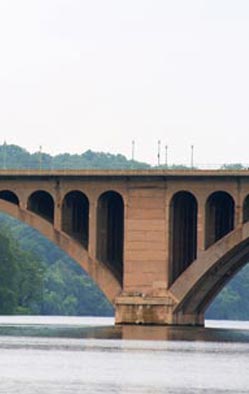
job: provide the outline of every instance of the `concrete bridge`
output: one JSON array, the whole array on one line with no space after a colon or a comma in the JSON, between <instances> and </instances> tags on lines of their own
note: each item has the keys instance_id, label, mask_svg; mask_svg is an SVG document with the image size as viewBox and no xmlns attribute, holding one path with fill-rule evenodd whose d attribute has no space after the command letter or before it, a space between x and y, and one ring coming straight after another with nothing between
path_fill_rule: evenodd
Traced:
<instances>
[{"instance_id":1,"label":"concrete bridge","mask_svg":"<svg viewBox=\"0 0 249 394\"><path fill-rule=\"evenodd\" d=\"M168 171L164 170L100 171L95 170L65 171L33 171L1 170L0 175L0 210L35 228L61 248L83 267L113 304L116 312L116 323L147 324L200 325L204 324L204 313L207 307L222 288L249 260L249 170L237 171Z\"/></svg>"}]
</instances>

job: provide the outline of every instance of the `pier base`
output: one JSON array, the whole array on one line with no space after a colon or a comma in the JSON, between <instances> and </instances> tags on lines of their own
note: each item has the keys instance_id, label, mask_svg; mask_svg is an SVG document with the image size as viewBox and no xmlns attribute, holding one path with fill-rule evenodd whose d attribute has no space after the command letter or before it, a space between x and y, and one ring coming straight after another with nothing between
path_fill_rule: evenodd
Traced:
<instances>
[{"instance_id":1,"label":"pier base","mask_svg":"<svg viewBox=\"0 0 249 394\"><path fill-rule=\"evenodd\" d=\"M115 324L151 325L165 325L188 326L204 326L204 316L199 314L185 314L181 312L175 312L176 303L170 296L158 297L151 297L143 295L122 295L117 297L115 303Z\"/></svg>"}]
</instances>

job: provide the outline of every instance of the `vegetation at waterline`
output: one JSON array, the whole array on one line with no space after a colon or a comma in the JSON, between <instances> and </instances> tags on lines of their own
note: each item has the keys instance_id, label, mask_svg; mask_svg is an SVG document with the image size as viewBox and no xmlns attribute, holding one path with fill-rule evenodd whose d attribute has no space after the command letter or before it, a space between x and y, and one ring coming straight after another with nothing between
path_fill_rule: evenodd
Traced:
<instances>
[{"instance_id":1,"label":"vegetation at waterline","mask_svg":"<svg viewBox=\"0 0 249 394\"><path fill-rule=\"evenodd\" d=\"M77 264L56 247L34 230L1 213L0 218L1 223L0 230L0 314L35 314L58 315L110 315L114 312L112 307L89 278ZM45 153L39 152L32 154L19 146L3 144L0 148L0 168L13 169L51 169L55 168L62 169L66 168L71 169L96 168L103 169L146 169L151 168L150 164L127 160L122 154L114 155L101 152L96 153L89 150L81 155L62 154L53 157ZM207 312L207 318L234 319L249 319L249 266L246 266L224 289L218 296ZM222 169L229 170L245 169L240 163L233 165L224 165ZM170 169L188 169L184 166L171 166Z\"/></svg>"}]
</instances>

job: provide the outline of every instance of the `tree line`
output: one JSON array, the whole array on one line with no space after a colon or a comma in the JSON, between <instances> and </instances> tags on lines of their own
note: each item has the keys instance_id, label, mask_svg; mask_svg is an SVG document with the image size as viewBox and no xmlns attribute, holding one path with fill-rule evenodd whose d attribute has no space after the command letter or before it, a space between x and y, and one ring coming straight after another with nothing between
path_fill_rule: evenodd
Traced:
<instances>
[{"instance_id":1,"label":"tree line","mask_svg":"<svg viewBox=\"0 0 249 394\"><path fill-rule=\"evenodd\" d=\"M5 169L45 169L49 170L56 169L134 169L146 169L151 167L149 164L127 159L123 154L115 154L100 152L95 152L88 150L81 154L74 154L64 153L53 156L49 154L39 151L34 153L30 153L26 150L16 145L1 144L0 147L0 168Z\"/></svg>"},{"instance_id":2,"label":"tree line","mask_svg":"<svg viewBox=\"0 0 249 394\"><path fill-rule=\"evenodd\" d=\"M80 154L74 154L64 153L53 156L40 150L34 153L30 153L25 149L17 145L3 143L5 144L0 145L0 169L43 169L47 170L58 169L152 169L152 168L156 169L183 170L191 170L194 168L181 164L173 164L169 165L163 164L155 166L151 166L150 164L126 158L123 154L115 154L100 152L93 152L92 150L88 150ZM248 169L239 163L235 163L233 164L223 164L220 169L229 170L239 170Z\"/></svg>"}]
</instances>

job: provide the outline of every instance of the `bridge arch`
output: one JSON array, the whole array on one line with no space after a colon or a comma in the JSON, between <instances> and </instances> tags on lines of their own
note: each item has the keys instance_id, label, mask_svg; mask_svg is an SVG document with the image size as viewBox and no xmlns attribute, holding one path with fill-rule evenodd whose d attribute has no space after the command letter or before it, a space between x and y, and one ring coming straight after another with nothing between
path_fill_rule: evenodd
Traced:
<instances>
[{"instance_id":1,"label":"bridge arch","mask_svg":"<svg viewBox=\"0 0 249 394\"><path fill-rule=\"evenodd\" d=\"M176 302L174 313L175 323L179 322L188 324L203 324L204 320L204 314L207 308L216 296L222 289L232 278L249 260L249 222L242 224L204 251L172 285L169 290L170 293Z\"/></svg>"},{"instance_id":2,"label":"bridge arch","mask_svg":"<svg viewBox=\"0 0 249 394\"><path fill-rule=\"evenodd\" d=\"M97 206L97 249L96 253L98 259L108 266L109 266L121 285L123 281L123 263L124 241L124 201L122 195L115 191L111 190L103 193L99 196Z\"/></svg>"},{"instance_id":3,"label":"bridge arch","mask_svg":"<svg viewBox=\"0 0 249 394\"><path fill-rule=\"evenodd\" d=\"M172 284L182 272L195 260L197 252L197 219L198 205L196 197L191 193L187 191L179 191L173 195L170 205L170 230L171 237L170 242L171 260L169 277Z\"/></svg>"},{"instance_id":4,"label":"bridge arch","mask_svg":"<svg viewBox=\"0 0 249 394\"><path fill-rule=\"evenodd\" d=\"M205 217L206 221L205 230L205 247L208 248L213 244L234 229L234 210L235 205L233 197L228 193L224 191L216 191L210 195L207 199L205 209Z\"/></svg>"},{"instance_id":5,"label":"bridge arch","mask_svg":"<svg viewBox=\"0 0 249 394\"><path fill-rule=\"evenodd\" d=\"M97 285L103 292L109 301L114 304L116 296L120 294L122 289L118 281L110 270L106 265L90 256L85 248L78 242L65 233L53 227L53 224L37 214L9 202L0 199L0 211L1 211L29 225L38 231L64 251L81 266L90 277L94 280Z\"/></svg>"},{"instance_id":6,"label":"bridge arch","mask_svg":"<svg viewBox=\"0 0 249 394\"><path fill-rule=\"evenodd\" d=\"M19 199L17 195L12 191L8 190L1 190L0 193L0 199L2 199L6 201L10 202L14 204L19 205Z\"/></svg>"},{"instance_id":7,"label":"bridge arch","mask_svg":"<svg viewBox=\"0 0 249 394\"><path fill-rule=\"evenodd\" d=\"M64 197L62 204L62 230L75 239L82 243L86 249L88 249L89 229L89 201L87 196L83 192L76 190L74 190L67 193Z\"/></svg>"},{"instance_id":8,"label":"bridge arch","mask_svg":"<svg viewBox=\"0 0 249 394\"><path fill-rule=\"evenodd\" d=\"M27 209L38 215L42 217L51 223L55 222L54 221L54 200L50 193L46 191L42 190L40 190L33 192L29 197L27 203Z\"/></svg>"}]
</instances>

